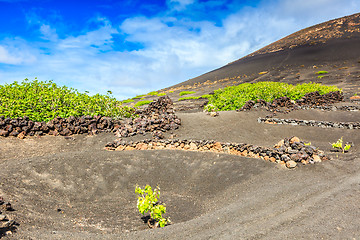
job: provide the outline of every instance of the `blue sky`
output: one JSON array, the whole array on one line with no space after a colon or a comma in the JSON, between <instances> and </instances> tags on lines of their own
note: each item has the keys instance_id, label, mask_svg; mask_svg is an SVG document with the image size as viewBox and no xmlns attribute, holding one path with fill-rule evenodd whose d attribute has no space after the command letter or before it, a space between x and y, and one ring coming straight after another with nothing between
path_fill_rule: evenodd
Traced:
<instances>
[{"instance_id":1,"label":"blue sky","mask_svg":"<svg viewBox=\"0 0 360 240\"><path fill-rule=\"evenodd\" d=\"M94 1L89 0L85 1L21 0L0 0L0 84L23 80L24 78L44 80L53 80L58 84L75 88L82 92L87 91L104 94L110 89L119 100L167 87L205 73L240 58L289 34L306 27L335 18L360 12L360 0L247 0L168 0L158 1L134 0L114 1L110 0Z\"/></svg>"}]
</instances>

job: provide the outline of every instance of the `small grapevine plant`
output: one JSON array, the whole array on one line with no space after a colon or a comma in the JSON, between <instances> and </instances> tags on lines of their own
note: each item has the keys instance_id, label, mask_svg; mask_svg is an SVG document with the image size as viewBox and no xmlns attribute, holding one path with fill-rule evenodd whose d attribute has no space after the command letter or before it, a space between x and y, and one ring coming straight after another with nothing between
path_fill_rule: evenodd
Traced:
<instances>
[{"instance_id":1,"label":"small grapevine plant","mask_svg":"<svg viewBox=\"0 0 360 240\"><path fill-rule=\"evenodd\" d=\"M164 218L162 215L166 213L166 209L165 205L159 204L160 192L160 187L158 186L153 190L151 186L147 185L143 189L137 185L134 192L138 194L137 207L140 213L144 215L149 212L150 214L150 218L148 222L149 227L157 228L158 227L163 227L172 222L170 220L169 218ZM153 226L150 225L150 222L154 222Z\"/></svg>"}]
</instances>

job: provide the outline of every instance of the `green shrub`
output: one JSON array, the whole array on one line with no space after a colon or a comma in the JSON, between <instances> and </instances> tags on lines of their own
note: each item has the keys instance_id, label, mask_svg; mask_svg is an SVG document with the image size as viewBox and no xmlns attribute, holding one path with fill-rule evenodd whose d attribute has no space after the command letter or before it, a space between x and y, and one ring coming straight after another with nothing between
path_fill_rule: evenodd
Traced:
<instances>
[{"instance_id":1,"label":"green shrub","mask_svg":"<svg viewBox=\"0 0 360 240\"><path fill-rule=\"evenodd\" d=\"M319 75L323 74L327 74L329 72L327 71L319 71L315 74L319 74Z\"/></svg>"},{"instance_id":2,"label":"green shrub","mask_svg":"<svg viewBox=\"0 0 360 240\"><path fill-rule=\"evenodd\" d=\"M163 93L159 93L156 95L160 97L161 96L165 96L166 94L164 91Z\"/></svg>"},{"instance_id":3,"label":"green shrub","mask_svg":"<svg viewBox=\"0 0 360 240\"><path fill-rule=\"evenodd\" d=\"M143 101L139 101L133 106L137 107L145 105L150 103L154 101L149 100L145 100Z\"/></svg>"},{"instance_id":4,"label":"green shrub","mask_svg":"<svg viewBox=\"0 0 360 240\"><path fill-rule=\"evenodd\" d=\"M293 100L301 99L306 93L317 91L322 95L332 91L342 91L335 86L325 86L320 84L312 83L307 83L296 85L296 86L284 83L274 82L259 82L257 83L246 83L235 86L228 87L223 89L215 90L213 95L209 98L209 101L205 109L209 111L215 110L216 111L220 111L235 110L241 108L247 101L252 100L262 99L268 102L272 102L273 100L277 98L286 96Z\"/></svg>"},{"instance_id":5,"label":"green shrub","mask_svg":"<svg viewBox=\"0 0 360 240\"><path fill-rule=\"evenodd\" d=\"M85 93L80 93L75 89L64 86L61 87L52 81L39 81L35 78L32 82L26 79L20 83L16 81L10 84L0 85L0 116L3 115L6 117L13 118L28 116L32 121L48 121L58 116L64 118L72 116L95 115L101 115L115 118L128 117L132 117L135 109L121 105L122 103L111 96L111 91L108 91L107 95L103 95L97 94L91 97Z\"/></svg>"},{"instance_id":6,"label":"green shrub","mask_svg":"<svg viewBox=\"0 0 360 240\"><path fill-rule=\"evenodd\" d=\"M179 93L179 96L181 96L190 94L197 93L194 91L183 91Z\"/></svg>"},{"instance_id":7,"label":"green shrub","mask_svg":"<svg viewBox=\"0 0 360 240\"><path fill-rule=\"evenodd\" d=\"M170 223L170 219L169 218L165 218L161 215L166 213L166 209L165 205L159 204L160 192L160 188L158 187L153 190L152 190L151 186L147 185L146 185L144 189L141 188L137 185L134 192L138 194L137 207L140 213L144 215L144 214L149 212L150 214L151 219L149 219L155 222L154 226L155 228L159 226L164 228L166 224Z\"/></svg>"},{"instance_id":8,"label":"green shrub","mask_svg":"<svg viewBox=\"0 0 360 240\"><path fill-rule=\"evenodd\" d=\"M190 96L188 97L183 97L178 99L178 101L182 101L187 100L195 99L195 100L200 98L201 97Z\"/></svg>"}]
</instances>

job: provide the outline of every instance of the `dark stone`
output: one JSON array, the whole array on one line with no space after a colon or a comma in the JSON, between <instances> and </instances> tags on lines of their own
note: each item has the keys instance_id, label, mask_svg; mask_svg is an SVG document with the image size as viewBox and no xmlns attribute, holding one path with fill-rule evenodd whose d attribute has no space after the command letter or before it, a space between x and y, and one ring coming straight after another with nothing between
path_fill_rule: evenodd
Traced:
<instances>
[{"instance_id":1,"label":"dark stone","mask_svg":"<svg viewBox=\"0 0 360 240\"><path fill-rule=\"evenodd\" d=\"M10 133L6 130L4 130L0 129L0 136L5 137L7 137L9 134Z\"/></svg>"},{"instance_id":2,"label":"dark stone","mask_svg":"<svg viewBox=\"0 0 360 240\"><path fill-rule=\"evenodd\" d=\"M291 160L289 156L285 154L281 155L281 160L286 162L290 160Z\"/></svg>"},{"instance_id":3,"label":"dark stone","mask_svg":"<svg viewBox=\"0 0 360 240\"><path fill-rule=\"evenodd\" d=\"M39 122L35 122L32 128L33 131L40 131L41 125L41 123Z\"/></svg>"},{"instance_id":4,"label":"dark stone","mask_svg":"<svg viewBox=\"0 0 360 240\"><path fill-rule=\"evenodd\" d=\"M13 130L12 124L11 126L10 124L6 126L5 129L6 131L10 132L14 131Z\"/></svg>"},{"instance_id":5,"label":"dark stone","mask_svg":"<svg viewBox=\"0 0 360 240\"><path fill-rule=\"evenodd\" d=\"M63 129L62 125L60 123L56 123L55 125L54 123L54 128L59 132L61 132Z\"/></svg>"},{"instance_id":6,"label":"dark stone","mask_svg":"<svg viewBox=\"0 0 360 240\"><path fill-rule=\"evenodd\" d=\"M14 136L15 137L19 135L19 132L15 130L14 130L8 135L10 136Z\"/></svg>"},{"instance_id":7,"label":"dark stone","mask_svg":"<svg viewBox=\"0 0 360 240\"><path fill-rule=\"evenodd\" d=\"M64 128L61 132L58 133L62 136L67 136L72 135L72 133L68 128Z\"/></svg>"}]
</instances>

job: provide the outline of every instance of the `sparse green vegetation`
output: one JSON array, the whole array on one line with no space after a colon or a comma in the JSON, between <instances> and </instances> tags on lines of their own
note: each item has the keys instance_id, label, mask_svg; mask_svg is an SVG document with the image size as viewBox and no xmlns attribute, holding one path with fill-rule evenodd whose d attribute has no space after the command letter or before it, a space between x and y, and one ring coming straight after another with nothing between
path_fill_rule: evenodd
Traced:
<instances>
[{"instance_id":1,"label":"sparse green vegetation","mask_svg":"<svg viewBox=\"0 0 360 240\"><path fill-rule=\"evenodd\" d=\"M216 90L213 95L209 98L209 102L205 108L206 110L211 111L220 111L235 110L241 108L247 101L252 100L262 99L268 102L272 102L273 100L277 98L286 96L293 100L299 99L307 93L317 91L322 95L332 91L342 91L335 86L327 86L319 84L313 83L307 83L296 85L296 86L284 83L274 82L259 82L257 83L246 83L235 86L227 87L223 89Z\"/></svg>"},{"instance_id":2,"label":"sparse green vegetation","mask_svg":"<svg viewBox=\"0 0 360 240\"><path fill-rule=\"evenodd\" d=\"M150 226L149 222L154 221L153 227L155 228L159 226L160 227L164 227L169 223L171 222L169 218L164 218L162 215L166 213L166 206L161 204L159 204L160 192L160 187L156 187L153 191L151 187L152 186L146 185L144 189L141 188L137 185L134 192L138 194L137 207L140 213L144 215L149 212L150 214L150 218L148 222L149 226Z\"/></svg>"},{"instance_id":3,"label":"sparse green vegetation","mask_svg":"<svg viewBox=\"0 0 360 240\"><path fill-rule=\"evenodd\" d=\"M195 99L195 100L200 98L201 97L190 96L188 97L183 97L178 99L178 101L182 101L187 100Z\"/></svg>"},{"instance_id":4,"label":"sparse green vegetation","mask_svg":"<svg viewBox=\"0 0 360 240\"><path fill-rule=\"evenodd\" d=\"M151 100L145 100L143 101L139 101L133 106L137 107L142 106L148 104L152 102Z\"/></svg>"},{"instance_id":5,"label":"sparse green vegetation","mask_svg":"<svg viewBox=\"0 0 360 240\"><path fill-rule=\"evenodd\" d=\"M129 99L121 101L123 103L127 103L134 102L134 100L132 99Z\"/></svg>"},{"instance_id":6,"label":"sparse green vegetation","mask_svg":"<svg viewBox=\"0 0 360 240\"><path fill-rule=\"evenodd\" d=\"M95 115L101 115L115 118L128 117L132 117L134 113L134 109L129 107L123 106L121 102L112 97L110 90L106 95L97 94L91 97L85 93L80 93L75 89L64 86L61 87L52 81L38 81L36 78L32 81L26 79L20 83L16 81L10 84L0 85L0 115L11 118L23 117L26 116L35 121L48 121L58 116L64 118L72 116Z\"/></svg>"},{"instance_id":7,"label":"sparse green vegetation","mask_svg":"<svg viewBox=\"0 0 360 240\"><path fill-rule=\"evenodd\" d=\"M146 95L153 96L160 94L156 91L151 91L153 92L150 92Z\"/></svg>"},{"instance_id":8,"label":"sparse green vegetation","mask_svg":"<svg viewBox=\"0 0 360 240\"><path fill-rule=\"evenodd\" d=\"M202 94L201 98L209 98L213 95L207 94L203 95Z\"/></svg>"},{"instance_id":9,"label":"sparse green vegetation","mask_svg":"<svg viewBox=\"0 0 360 240\"><path fill-rule=\"evenodd\" d=\"M152 91L152 92L147 93L149 94L143 95L139 95L140 97L149 96L164 96L167 94L164 92L160 93L156 91Z\"/></svg>"},{"instance_id":10,"label":"sparse green vegetation","mask_svg":"<svg viewBox=\"0 0 360 240\"><path fill-rule=\"evenodd\" d=\"M194 91L183 91L179 93L179 96L181 96L190 94L197 93Z\"/></svg>"},{"instance_id":11,"label":"sparse green vegetation","mask_svg":"<svg viewBox=\"0 0 360 240\"><path fill-rule=\"evenodd\" d=\"M141 98L147 95L145 94L141 94L143 95L136 95L138 96L131 98L134 99Z\"/></svg>"},{"instance_id":12,"label":"sparse green vegetation","mask_svg":"<svg viewBox=\"0 0 360 240\"><path fill-rule=\"evenodd\" d=\"M329 73L327 72L329 71L318 71L316 74L320 75L325 74Z\"/></svg>"},{"instance_id":13,"label":"sparse green vegetation","mask_svg":"<svg viewBox=\"0 0 360 240\"><path fill-rule=\"evenodd\" d=\"M207 94L200 96L191 96L179 98L178 101L188 100L195 99L195 100L198 99L202 98L206 99L204 98L209 98L213 95Z\"/></svg>"}]
</instances>

